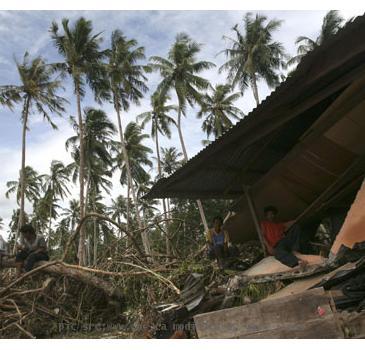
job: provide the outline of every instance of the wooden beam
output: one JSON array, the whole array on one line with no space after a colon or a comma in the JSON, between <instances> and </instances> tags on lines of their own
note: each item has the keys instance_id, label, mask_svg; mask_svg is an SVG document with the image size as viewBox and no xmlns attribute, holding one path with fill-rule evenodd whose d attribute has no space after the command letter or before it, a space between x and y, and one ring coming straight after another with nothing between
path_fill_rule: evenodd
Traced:
<instances>
[{"instance_id":1,"label":"wooden beam","mask_svg":"<svg viewBox=\"0 0 365 350\"><path fill-rule=\"evenodd\" d=\"M320 203L325 201L326 197L330 196L333 193L337 191L349 176L357 169L362 169L365 165L365 154L355 159L351 165L322 193L295 219L295 222L299 222L303 218L310 212L311 212L313 208L320 204ZM358 179L358 177L355 178Z\"/></svg>"}]
</instances>

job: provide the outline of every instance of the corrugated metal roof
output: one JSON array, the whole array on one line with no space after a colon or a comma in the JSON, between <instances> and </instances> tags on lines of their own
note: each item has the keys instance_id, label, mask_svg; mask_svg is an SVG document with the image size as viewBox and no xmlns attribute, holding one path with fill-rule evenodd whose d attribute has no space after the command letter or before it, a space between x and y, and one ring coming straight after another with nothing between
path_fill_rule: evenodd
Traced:
<instances>
[{"instance_id":1,"label":"corrugated metal roof","mask_svg":"<svg viewBox=\"0 0 365 350\"><path fill-rule=\"evenodd\" d=\"M340 92L356 79L359 74L365 71L365 16L361 16L349 23L330 40L323 45L315 49L304 57L294 73L243 119L216 140L201 151L170 177L159 180L145 198L164 198L168 197L187 198L233 198L242 194L242 184L252 185L257 181L296 144L297 140L303 135L337 97Z\"/></svg>"}]
</instances>

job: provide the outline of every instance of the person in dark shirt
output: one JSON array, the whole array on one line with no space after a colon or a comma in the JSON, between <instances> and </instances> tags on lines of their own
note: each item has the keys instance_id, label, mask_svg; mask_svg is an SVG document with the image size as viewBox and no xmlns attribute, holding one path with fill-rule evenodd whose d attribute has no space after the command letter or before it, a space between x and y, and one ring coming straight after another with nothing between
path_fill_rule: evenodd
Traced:
<instances>
[{"instance_id":1,"label":"person in dark shirt","mask_svg":"<svg viewBox=\"0 0 365 350\"><path fill-rule=\"evenodd\" d=\"M48 261L49 259L46 242L43 236L39 234L37 235L32 225L26 224L21 227L20 231L22 235L23 240L23 244L18 248L20 248L16 255L16 262L17 274L21 275L23 267L25 271L30 271L33 267L36 262L41 261Z\"/></svg>"}]
</instances>

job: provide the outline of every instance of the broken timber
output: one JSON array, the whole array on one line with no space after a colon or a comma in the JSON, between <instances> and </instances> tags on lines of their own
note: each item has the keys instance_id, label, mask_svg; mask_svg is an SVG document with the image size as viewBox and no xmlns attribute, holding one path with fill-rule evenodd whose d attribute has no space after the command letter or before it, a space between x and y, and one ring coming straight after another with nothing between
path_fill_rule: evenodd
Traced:
<instances>
[{"instance_id":1,"label":"broken timber","mask_svg":"<svg viewBox=\"0 0 365 350\"><path fill-rule=\"evenodd\" d=\"M264 283L277 281L290 280L300 279L306 277L312 276L318 274L328 272L332 270L333 266L326 264L319 265L308 266L304 271L299 268L295 268L288 271L281 272L269 274L256 275L250 276L242 274L234 276L228 281L227 285L228 291L234 291L239 289L243 287L249 283Z\"/></svg>"},{"instance_id":2,"label":"broken timber","mask_svg":"<svg viewBox=\"0 0 365 350\"><path fill-rule=\"evenodd\" d=\"M199 338L218 338L222 339L233 338L343 338L343 334L334 316L331 306L331 296L324 292L323 288L317 288L295 296L290 296L274 300L269 300L243 306L197 315L194 318L196 328Z\"/></svg>"}]
</instances>

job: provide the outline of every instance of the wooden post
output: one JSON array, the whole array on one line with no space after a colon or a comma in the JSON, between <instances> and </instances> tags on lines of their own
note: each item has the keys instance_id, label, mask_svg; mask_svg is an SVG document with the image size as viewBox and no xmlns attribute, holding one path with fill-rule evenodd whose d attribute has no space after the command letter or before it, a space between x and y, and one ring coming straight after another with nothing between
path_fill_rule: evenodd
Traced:
<instances>
[{"instance_id":1,"label":"wooden post","mask_svg":"<svg viewBox=\"0 0 365 350\"><path fill-rule=\"evenodd\" d=\"M266 249L266 247L264 243L264 239L262 234L260 225L257 214L256 208L253 200L250 193L249 188L250 187L244 186L244 191L248 204L251 215L259 238L263 251L265 257L267 256Z\"/></svg>"}]
</instances>

